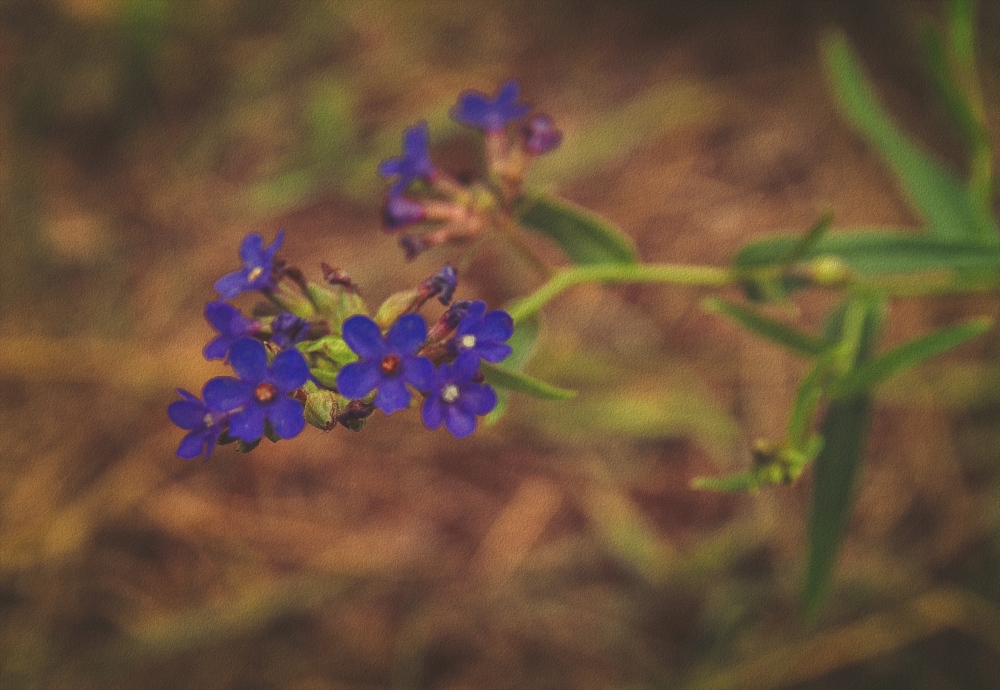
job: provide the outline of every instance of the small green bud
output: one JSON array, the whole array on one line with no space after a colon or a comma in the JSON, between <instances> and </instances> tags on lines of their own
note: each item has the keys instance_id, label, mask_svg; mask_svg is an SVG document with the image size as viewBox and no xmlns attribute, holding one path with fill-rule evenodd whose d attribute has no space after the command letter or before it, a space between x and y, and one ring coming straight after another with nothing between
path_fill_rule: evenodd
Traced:
<instances>
[{"instance_id":1,"label":"small green bud","mask_svg":"<svg viewBox=\"0 0 1000 690\"><path fill-rule=\"evenodd\" d=\"M831 255L816 257L810 264L810 274L813 281L819 286L836 286L844 284L852 277L853 271L841 258Z\"/></svg>"},{"instance_id":2,"label":"small green bud","mask_svg":"<svg viewBox=\"0 0 1000 690\"><path fill-rule=\"evenodd\" d=\"M374 320L383 331L390 327L399 317L411 311L421 298L420 292L414 289L391 294L379 308Z\"/></svg>"},{"instance_id":3,"label":"small green bud","mask_svg":"<svg viewBox=\"0 0 1000 690\"><path fill-rule=\"evenodd\" d=\"M324 431L329 431L333 429L336 423L336 416L341 412L337 394L328 390L320 389L309 381L304 388L306 392L305 409L305 419L311 425Z\"/></svg>"}]
</instances>

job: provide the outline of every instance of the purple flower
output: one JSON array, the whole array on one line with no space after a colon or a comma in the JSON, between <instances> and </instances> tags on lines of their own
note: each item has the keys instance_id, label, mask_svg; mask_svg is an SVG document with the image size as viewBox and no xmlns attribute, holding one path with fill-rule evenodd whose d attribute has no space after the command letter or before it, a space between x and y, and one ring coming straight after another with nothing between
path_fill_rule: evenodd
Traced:
<instances>
[{"instance_id":1,"label":"purple flower","mask_svg":"<svg viewBox=\"0 0 1000 690\"><path fill-rule=\"evenodd\" d=\"M390 159L381 163L378 170L380 177L388 178L398 175L398 179L391 189L390 196L395 196L406 190L412 182L418 179L432 181L436 174L429 152L429 130L427 122L422 120L414 126L407 129L403 136L403 155L399 157Z\"/></svg>"},{"instance_id":2,"label":"purple flower","mask_svg":"<svg viewBox=\"0 0 1000 690\"><path fill-rule=\"evenodd\" d=\"M272 334L269 340L285 350L306 339L307 339L311 325L308 321L288 312L282 312L275 317L271 323Z\"/></svg>"},{"instance_id":3,"label":"purple flower","mask_svg":"<svg viewBox=\"0 0 1000 690\"><path fill-rule=\"evenodd\" d=\"M452 364L444 364L437 368L422 409L422 419L425 426L430 429L437 429L443 422L448 431L458 438L463 438L471 434L476 426L476 416L488 414L497 405L497 397L495 392L490 386L474 381L478 368L478 360L470 357L461 357Z\"/></svg>"},{"instance_id":4,"label":"purple flower","mask_svg":"<svg viewBox=\"0 0 1000 690\"><path fill-rule=\"evenodd\" d=\"M433 276L425 280L421 284L419 289L423 298L428 299L436 296L441 303L446 306L451 302L454 292L457 287L457 275L455 270L450 264L446 264L443 268Z\"/></svg>"},{"instance_id":5,"label":"purple flower","mask_svg":"<svg viewBox=\"0 0 1000 690\"><path fill-rule=\"evenodd\" d=\"M460 358L468 356L476 362L480 359L493 363L499 362L511 354L512 348L505 343L513 333L513 319L509 314L501 310L496 310L486 313L486 303L477 299L469 305L457 327L455 335L451 342L452 349Z\"/></svg>"},{"instance_id":6,"label":"purple flower","mask_svg":"<svg viewBox=\"0 0 1000 690\"><path fill-rule=\"evenodd\" d=\"M257 233L248 234L241 243L240 256L243 262L243 268L226 275L215 282L214 288L224 300L231 299L245 291L268 290L274 287L273 265L274 255L281 246L284 236L284 229L280 229L273 243L267 247L263 247L263 237Z\"/></svg>"},{"instance_id":7,"label":"purple flower","mask_svg":"<svg viewBox=\"0 0 1000 690\"><path fill-rule=\"evenodd\" d=\"M269 367L265 346L257 340L245 338L233 344L230 350L230 363L239 378L218 377L207 382L205 392L207 401L210 395L221 408L231 410L229 434L250 444L264 436L266 421L279 437L287 439L298 435L305 426L303 402L289 396L309 379L310 373L304 356L295 348L278 353Z\"/></svg>"},{"instance_id":8,"label":"purple flower","mask_svg":"<svg viewBox=\"0 0 1000 690\"><path fill-rule=\"evenodd\" d=\"M350 348L360 357L360 361L348 364L341 369L337 376L337 388L346 398L361 399L377 388L374 405L387 415L408 406L411 396L406 383L420 390L427 389L433 374L433 366L429 359L416 354L426 341L427 335L426 321L418 314L405 314L393 324L384 338L376 323L365 315L355 315L347 319L342 325L342 336Z\"/></svg>"},{"instance_id":9,"label":"purple flower","mask_svg":"<svg viewBox=\"0 0 1000 690\"><path fill-rule=\"evenodd\" d=\"M460 94L458 102L451 111L452 118L465 125L488 132L498 132L503 130L508 123L520 119L531 110L531 105L518 102L520 86L516 81L510 80L503 84L492 99L482 92L469 90Z\"/></svg>"},{"instance_id":10,"label":"purple flower","mask_svg":"<svg viewBox=\"0 0 1000 690\"><path fill-rule=\"evenodd\" d=\"M554 122L547 114L536 114L530 118L523 128L524 148L530 154L536 156L546 153L558 147L562 139L562 132L556 128Z\"/></svg>"},{"instance_id":11,"label":"purple flower","mask_svg":"<svg viewBox=\"0 0 1000 690\"><path fill-rule=\"evenodd\" d=\"M206 318L219 335L209 342L204 349L203 354L206 359L225 359L232 344L238 339L256 334L260 328L260 324L256 321L245 316L238 310L224 302L217 301L206 303L204 313Z\"/></svg>"},{"instance_id":12,"label":"purple flower","mask_svg":"<svg viewBox=\"0 0 1000 690\"><path fill-rule=\"evenodd\" d=\"M398 230L407 226L424 221L427 217L426 209L422 204L396 192L390 192L383 210L383 217L384 227L390 231Z\"/></svg>"},{"instance_id":13,"label":"purple flower","mask_svg":"<svg viewBox=\"0 0 1000 690\"><path fill-rule=\"evenodd\" d=\"M178 394L184 399L170 403L167 413L171 421L179 427L190 431L182 440L176 452L177 456L184 459L191 459L203 453L206 459L210 456L224 428L228 417L227 410L221 409L219 398L213 398L213 390L206 384L203 394L208 402L204 402L184 389L177 389Z\"/></svg>"}]
</instances>

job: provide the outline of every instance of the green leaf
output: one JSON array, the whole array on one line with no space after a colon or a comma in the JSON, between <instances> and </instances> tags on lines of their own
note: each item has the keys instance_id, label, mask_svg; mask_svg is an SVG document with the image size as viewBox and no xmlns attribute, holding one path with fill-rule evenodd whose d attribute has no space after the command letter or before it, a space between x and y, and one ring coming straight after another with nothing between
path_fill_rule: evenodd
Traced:
<instances>
[{"instance_id":1,"label":"green leaf","mask_svg":"<svg viewBox=\"0 0 1000 690\"><path fill-rule=\"evenodd\" d=\"M799 240L792 248L782 262L783 264L788 265L794 264L807 255L810 251L827 232L830 228L833 220L833 213L828 211L822 214L820 218Z\"/></svg>"},{"instance_id":2,"label":"green leaf","mask_svg":"<svg viewBox=\"0 0 1000 690\"><path fill-rule=\"evenodd\" d=\"M869 429L871 402L868 396L833 402L827 412L821 432L826 441L816 460L812 512L809 527L809 547L808 566L803 597L803 605L807 616L811 618L815 616L825 596L838 552L846 527L853 498L855 479Z\"/></svg>"},{"instance_id":3,"label":"green leaf","mask_svg":"<svg viewBox=\"0 0 1000 690\"><path fill-rule=\"evenodd\" d=\"M730 493L755 491L760 488L757 472L748 471L743 473L720 477L697 477L692 480L691 487L698 490L707 490Z\"/></svg>"},{"instance_id":4,"label":"green leaf","mask_svg":"<svg viewBox=\"0 0 1000 690\"><path fill-rule=\"evenodd\" d=\"M970 151L974 151L987 144L986 134L982 125L973 111L970 103L954 76L948 60L947 52L937 26L929 25L924 30L924 46L925 58L940 96L954 123Z\"/></svg>"},{"instance_id":5,"label":"green leaf","mask_svg":"<svg viewBox=\"0 0 1000 690\"><path fill-rule=\"evenodd\" d=\"M825 347L825 342L821 339L802 332L792 327L767 317L752 309L717 298L707 298L701 303L705 309L727 316L741 325L767 339L801 354L815 356L821 353Z\"/></svg>"},{"instance_id":6,"label":"green leaf","mask_svg":"<svg viewBox=\"0 0 1000 690\"><path fill-rule=\"evenodd\" d=\"M787 439L790 446L796 449L802 449L810 442L811 425L823 393L824 381L829 368L829 362L827 358L823 358L814 365L802 380L797 390L789 417Z\"/></svg>"},{"instance_id":7,"label":"green leaf","mask_svg":"<svg viewBox=\"0 0 1000 690\"><path fill-rule=\"evenodd\" d=\"M519 221L524 227L544 235L556 243L574 264L637 263L637 254L632 240L605 220L569 202L553 198L538 192L528 191L519 202L517 213Z\"/></svg>"},{"instance_id":8,"label":"green leaf","mask_svg":"<svg viewBox=\"0 0 1000 690\"><path fill-rule=\"evenodd\" d=\"M958 66L964 69L974 69L975 41L975 0L949 0L947 14L947 30L949 49Z\"/></svg>"},{"instance_id":9,"label":"green leaf","mask_svg":"<svg viewBox=\"0 0 1000 690\"><path fill-rule=\"evenodd\" d=\"M837 383L830 392L833 397L845 398L854 396L870 390L883 381L899 373L928 359L960 345L984 333L992 327L992 319L982 318L944 329L915 339L897 347L869 361L855 369Z\"/></svg>"},{"instance_id":10,"label":"green leaf","mask_svg":"<svg viewBox=\"0 0 1000 690\"><path fill-rule=\"evenodd\" d=\"M488 383L496 387L518 392L539 398L548 399L570 399L576 396L576 391L560 388L544 382L517 371L493 364L482 362L480 367Z\"/></svg>"},{"instance_id":11,"label":"green leaf","mask_svg":"<svg viewBox=\"0 0 1000 690\"><path fill-rule=\"evenodd\" d=\"M974 202L960 180L906 137L876 99L871 84L844 35L836 32L823 42L826 71L843 110L855 128L876 148L895 174L915 209L927 223L932 237L945 240L997 244L998 231L995 221Z\"/></svg>"},{"instance_id":12,"label":"green leaf","mask_svg":"<svg viewBox=\"0 0 1000 690\"><path fill-rule=\"evenodd\" d=\"M938 270L954 270L985 269L1000 271L1000 247L972 245L942 240L905 232L884 230L871 230L833 233L821 238L801 259L808 260L827 255L839 256L854 271L863 277ZM734 259L734 268L747 273L781 266L783 261L800 239L786 235L753 241L742 248Z\"/></svg>"},{"instance_id":13,"label":"green leaf","mask_svg":"<svg viewBox=\"0 0 1000 690\"><path fill-rule=\"evenodd\" d=\"M855 480L862 456L870 424L871 398L867 395L835 400L829 407L821 427L824 443L816 459L812 510L808 530L809 555L803 594L803 606L808 617L814 617L825 596L844 534L853 500ZM860 303L864 311L855 354L855 364L867 361L881 327L883 305L878 301L871 300ZM849 315L858 303L837 308L828 321L829 335L851 338Z\"/></svg>"}]
</instances>

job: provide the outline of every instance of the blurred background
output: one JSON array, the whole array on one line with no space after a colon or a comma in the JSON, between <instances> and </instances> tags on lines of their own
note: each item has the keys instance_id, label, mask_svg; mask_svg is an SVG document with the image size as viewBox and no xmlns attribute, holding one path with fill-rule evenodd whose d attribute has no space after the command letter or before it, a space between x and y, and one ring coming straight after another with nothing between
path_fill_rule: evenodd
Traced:
<instances>
[{"instance_id":1,"label":"blurred background","mask_svg":"<svg viewBox=\"0 0 1000 690\"><path fill-rule=\"evenodd\" d=\"M644 260L722 264L749 238L805 229L828 207L838 227L915 226L916 220L880 161L841 121L823 79L816 41L830 27L846 29L890 107L907 129L957 169L962 148L921 64L920 25L942 9L936 2L695 2L195 0L1 0L0 11L0 415L0 688L210 688L323 690L365 688L1000 688L1000 337L993 333L881 388L860 493L828 604L811 629L797 613L811 478L752 497L692 491L693 476L745 470L754 438L779 438L803 362L700 310L700 291L683 288L580 288L547 307L538 354L527 371L581 393L569 403L515 398L506 417L463 441L421 428L417 412L373 417L361 432L307 430L298 438L241 455L223 446L206 462L173 456L183 434L165 416L178 386L195 391L225 368L200 357L212 331L201 315L216 278L238 267L237 248L245 233L288 231L283 254L317 280L321 260L348 271L371 304L436 272L454 251L438 248L409 263L380 225L378 161L399 154L402 130L424 116L431 122L435 160L460 177L477 171L479 141L445 117L459 91L519 79L525 96L565 131L564 145L538 164L530 181L603 214L633 236ZM459 299L484 298L497 308L537 286L537 275L498 245L487 244L460 278ZM966 316L1000 314L995 296L892 304L888 343ZM980 69L990 113L1000 107L1000 8L980 2ZM801 318L816 327L833 296L803 296Z\"/></svg>"}]
</instances>

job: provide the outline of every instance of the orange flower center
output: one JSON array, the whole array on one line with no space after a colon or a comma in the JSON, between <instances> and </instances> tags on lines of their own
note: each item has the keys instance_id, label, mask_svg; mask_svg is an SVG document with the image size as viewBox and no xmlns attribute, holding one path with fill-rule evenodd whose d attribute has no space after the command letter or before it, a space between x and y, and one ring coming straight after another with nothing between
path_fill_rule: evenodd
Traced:
<instances>
[{"instance_id":1,"label":"orange flower center","mask_svg":"<svg viewBox=\"0 0 1000 690\"><path fill-rule=\"evenodd\" d=\"M393 354L389 354L381 361L381 370L387 375L396 373L400 366L400 361L399 357Z\"/></svg>"},{"instance_id":2,"label":"orange flower center","mask_svg":"<svg viewBox=\"0 0 1000 690\"><path fill-rule=\"evenodd\" d=\"M276 388L271 383L261 383L255 388L254 393L255 397L259 402L266 403L271 401L277 394Z\"/></svg>"}]
</instances>

